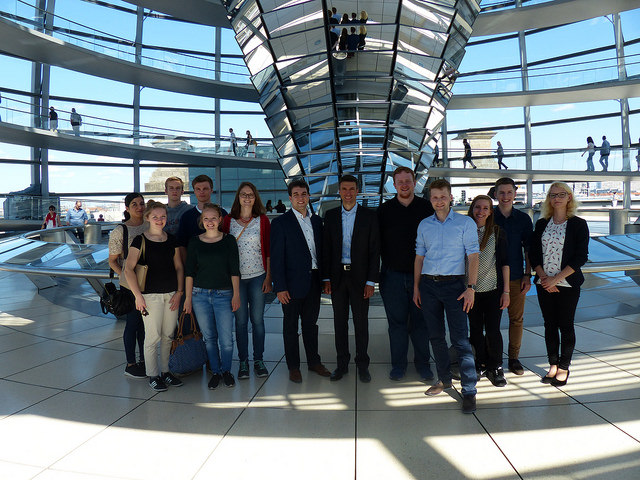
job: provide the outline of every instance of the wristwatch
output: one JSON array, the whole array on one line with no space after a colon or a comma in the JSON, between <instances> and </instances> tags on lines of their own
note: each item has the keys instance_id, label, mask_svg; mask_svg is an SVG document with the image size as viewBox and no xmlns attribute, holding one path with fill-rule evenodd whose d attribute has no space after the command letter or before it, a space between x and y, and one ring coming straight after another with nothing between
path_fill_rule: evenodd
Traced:
<instances>
[{"instance_id":1,"label":"wristwatch","mask_svg":"<svg viewBox=\"0 0 640 480\"><path fill-rule=\"evenodd\" d=\"M469 288L472 289L475 293L476 289L476 285L474 284L468 284L467 286L468 290Z\"/></svg>"}]
</instances>

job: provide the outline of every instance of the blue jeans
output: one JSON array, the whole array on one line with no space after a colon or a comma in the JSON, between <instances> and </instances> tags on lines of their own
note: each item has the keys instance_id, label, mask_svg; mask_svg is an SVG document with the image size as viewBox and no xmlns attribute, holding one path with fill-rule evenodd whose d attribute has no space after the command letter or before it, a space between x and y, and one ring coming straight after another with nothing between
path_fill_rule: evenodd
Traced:
<instances>
[{"instance_id":1,"label":"blue jeans","mask_svg":"<svg viewBox=\"0 0 640 480\"><path fill-rule=\"evenodd\" d=\"M446 339L445 320L445 311L449 332L450 340L457 353L460 368L462 391L463 395L475 395L477 378L476 374L474 357L469 340L467 319L467 315L463 310L463 300L456 300L466 289L464 279L456 279L444 281L435 281L422 276L419 287L421 298L422 311L428 326L430 338L439 380L445 383L450 383L452 378L450 368L450 361Z\"/></svg>"},{"instance_id":2,"label":"blue jeans","mask_svg":"<svg viewBox=\"0 0 640 480\"><path fill-rule=\"evenodd\" d=\"M240 280L240 307L235 313L235 320L236 338L239 360L242 362L248 361L248 321L251 320L252 328L253 352L253 361L263 360L265 338L264 315L265 299L261 288L267 273L263 273L262 275L252 278Z\"/></svg>"},{"instance_id":3,"label":"blue jeans","mask_svg":"<svg viewBox=\"0 0 640 480\"><path fill-rule=\"evenodd\" d=\"M231 304L232 290L216 290L193 287L192 300L192 306L202 333L208 356L211 370L214 374L230 371L232 362L233 350L233 314Z\"/></svg>"},{"instance_id":4,"label":"blue jeans","mask_svg":"<svg viewBox=\"0 0 640 480\"><path fill-rule=\"evenodd\" d=\"M382 273L380 283L380 291L389 325L388 329L390 345L392 369L406 371L408 361L407 356L410 336L413 345L414 353L414 363L419 370L429 366L429 334L425 320L421 312L413 302L413 273L399 272L385 269Z\"/></svg>"},{"instance_id":5,"label":"blue jeans","mask_svg":"<svg viewBox=\"0 0 640 480\"><path fill-rule=\"evenodd\" d=\"M588 156L586 161L587 165L587 171L595 171L593 160L594 153L588 153Z\"/></svg>"}]
</instances>

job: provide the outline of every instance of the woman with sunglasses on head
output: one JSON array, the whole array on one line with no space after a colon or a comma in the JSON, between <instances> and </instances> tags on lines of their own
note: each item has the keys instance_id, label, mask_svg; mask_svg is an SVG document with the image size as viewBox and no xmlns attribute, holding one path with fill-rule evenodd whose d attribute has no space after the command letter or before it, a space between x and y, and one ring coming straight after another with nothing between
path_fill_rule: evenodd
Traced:
<instances>
[{"instance_id":1,"label":"woman with sunglasses on head","mask_svg":"<svg viewBox=\"0 0 640 480\"><path fill-rule=\"evenodd\" d=\"M251 320L252 329L254 374L259 377L266 377L268 372L263 360L265 338L264 315L265 300L264 295L272 290L272 284L270 268L270 223L256 187L251 182L242 182L238 189L229 215L225 216L222 223L222 231L235 237L238 245L240 265L240 308L235 311L236 340L240 364L237 379L249 379L248 328L248 321Z\"/></svg>"},{"instance_id":2,"label":"woman with sunglasses on head","mask_svg":"<svg viewBox=\"0 0 640 480\"><path fill-rule=\"evenodd\" d=\"M564 183L556 182L551 185L541 211L541 217L536 224L532 239L529 255L531 264L536 274L535 280L540 308L544 319L545 340L550 368L540 382L558 386L566 385L569 375L569 369L575 342L574 317L580 294L580 287L585 280L581 270L588 258L589 229L585 220L576 216L578 205L569 186Z\"/></svg>"},{"instance_id":3,"label":"woman with sunglasses on head","mask_svg":"<svg viewBox=\"0 0 640 480\"><path fill-rule=\"evenodd\" d=\"M239 291L240 275L238 249L235 238L218 230L222 219L222 211L219 206L211 203L204 203L198 224L205 232L190 239L188 247L185 274L185 295L184 310L188 313L194 312L202 332L210 365L213 375L208 384L209 389L216 389L222 380L226 387L235 387L235 380L231 372L233 349L233 313L240 307L240 295Z\"/></svg>"},{"instance_id":4,"label":"woman with sunglasses on head","mask_svg":"<svg viewBox=\"0 0 640 480\"><path fill-rule=\"evenodd\" d=\"M476 222L480 249L479 266L474 305L468 314L470 327L470 342L474 346L476 358L476 369L479 378L485 371L487 377L495 387L503 387L507 384L502 367L503 355L503 341L500 329L500 322L503 310L508 307L510 302L509 289L510 268L508 263L506 234L494 221L493 199L485 195L477 195L469 206L468 215Z\"/></svg>"},{"instance_id":5,"label":"woman with sunglasses on head","mask_svg":"<svg viewBox=\"0 0 640 480\"><path fill-rule=\"evenodd\" d=\"M123 224L116 226L110 234L108 245L109 253L109 266L120 278L120 288L130 292L123 273L123 268L129 249L134 238L143 233L149 226L144 220L143 216L145 208L144 198L140 193L134 192L127 195L124 200L125 208ZM125 375L134 378L146 378L146 370L144 358L144 326L140 312L134 308L130 312L117 318L126 322L123 336L127 365L125 369ZM136 363L135 347L138 343L139 355L139 362ZM126 231L127 243L124 242L125 232ZM134 294L130 293L132 298Z\"/></svg>"},{"instance_id":6,"label":"woman with sunglasses on head","mask_svg":"<svg viewBox=\"0 0 640 480\"><path fill-rule=\"evenodd\" d=\"M184 383L169 372L169 355L178 317L178 310L184 290L183 266L176 237L164 231L167 220L167 205L151 200L147 204L143 218L149 225L148 230L133 239L124 269L125 276L135 297L136 309L142 313L145 332L144 348L146 361L146 371L151 389L157 392L167 391L167 386L181 387ZM139 289L135 269L136 265L146 265L148 269L143 290ZM158 345L160 356L160 364L158 364Z\"/></svg>"}]
</instances>

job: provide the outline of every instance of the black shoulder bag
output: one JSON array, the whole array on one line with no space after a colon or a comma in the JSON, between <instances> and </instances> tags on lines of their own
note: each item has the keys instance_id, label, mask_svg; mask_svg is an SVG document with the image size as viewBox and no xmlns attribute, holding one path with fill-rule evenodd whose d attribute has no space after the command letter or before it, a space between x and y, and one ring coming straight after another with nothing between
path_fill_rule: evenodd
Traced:
<instances>
[{"instance_id":1,"label":"black shoulder bag","mask_svg":"<svg viewBox=\"0 0 640 480\"><path fill-rule=\"evenodd\" d=\"M135 309L135 298L130 290L123 288L118 289L113 282L115 272L110 268L109 277L110 281L104 285L102 293L100 297L100 302L101 308L104 314L110 313L118 317L126 314ZM127 227L123 222L123 251L125 260L128 253L128 231Z\"/></svg>"}]
</instances>

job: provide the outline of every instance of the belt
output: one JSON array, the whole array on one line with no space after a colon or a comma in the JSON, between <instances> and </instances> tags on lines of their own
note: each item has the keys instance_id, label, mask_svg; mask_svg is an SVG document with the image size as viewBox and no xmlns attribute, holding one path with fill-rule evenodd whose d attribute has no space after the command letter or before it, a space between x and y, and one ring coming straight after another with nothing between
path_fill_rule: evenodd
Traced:
<instances>
[{"instance_id":1,"label":"belt","mask_svg":"<svg viewBox=\"0 0 640 480\"><path fill-rule=\"evenodd\" d=\"M350 271L351 269L351 264L342 264L342 269L345 271Z\"/></svg>"},{"instance_id":2,"label":"belt","mask_svg":"<svg viewBox=\"0 0 640 480\"><path fill-rule=\"evenodd\" d=\"M423 274L422 276L426 278L435 282L453 281L456 280L464 279L466 275L433 275Z\"/></svg>"}]
</instances>

